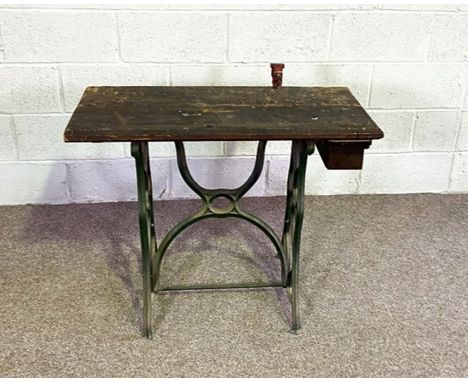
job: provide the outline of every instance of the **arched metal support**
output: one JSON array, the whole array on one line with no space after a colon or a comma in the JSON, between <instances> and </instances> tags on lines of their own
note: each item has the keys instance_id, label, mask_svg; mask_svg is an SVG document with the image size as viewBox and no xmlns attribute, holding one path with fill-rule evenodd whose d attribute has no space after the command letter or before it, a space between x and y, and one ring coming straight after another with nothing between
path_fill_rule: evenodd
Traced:
<instances>
[{"instance_id":1,"label":"arched metal support","mask_svg":"<svg viewBox=\"0 0 468 382\"><path fill-rule=\"evenodd\" d=\"M260 176L264 165L265 150L267 141L259 141L257 148L256 158L253 170L251 174L243 184L237 188L233 189L226 189L222 188L214 189L208 189L201 186L194 180L189 170L186 158L184 145L183 141L175 141L178 168L182 177L186 183L195 193L201 197L203 201L209 202L209 199L213 199L214 197L225 196L232 197L236 202L251 189Z\"/></svg>"},{"instance_id":2,"label":"arched metal support","mask_svg":"<svg viewBox=\"0 0 468 382\"><path fill-rule=\"evenodd\" d=\"M281 265L282 285L286 288L289 269L288 260L282 244L279 238L272 228L262 220L241 209L239 202L242 197L256 182L260 176L263 168L266 141L259 141L255 163L252 173L242 185L234 189L208 189L201 186L194 180L189 170L182 141L175 142L176 147L178 167L182 177L187 184L202 200L202 206L199 211L180 222L165 235L156 253L152 277L153 282L152 287L154 291L158 291L159 287L159 274L163 257L170 243L184 230L193 224L201 220L208 218L220 218L233 217L240 218L253 224L263 231L273 244L277 252ZM227 207L223 208L218 208L213 205L213 201L219 198L226 198L229 203Z\"/></svg>"},{"instance_id":3,"label":"arched metal support","mask_svg":"<svg viewBox=\"0 0 468 382\"><path fill-rule=\"evenodd\" d=\"M179 223L169 231L161 242L158 250L156 253L156 258L153 273L153 279L155 283L153 287L154 292L159 290L159 275L162 259L170 243L184 230L193 224L204 219L211 218L218 218L233 217L245 220L256 226L263 231L273 244L277 252L281 254L279 257L280 258L282 274L282 286L286 288L289 270L284 253L283 247L279 238L271 227L270 227L260 219L244 211L239 211L222 214L214 214L209 212L205 213L202 209L196 213L188 217ZM242 285L237 286L242 288Z\"/></svg>"}]
</instances>

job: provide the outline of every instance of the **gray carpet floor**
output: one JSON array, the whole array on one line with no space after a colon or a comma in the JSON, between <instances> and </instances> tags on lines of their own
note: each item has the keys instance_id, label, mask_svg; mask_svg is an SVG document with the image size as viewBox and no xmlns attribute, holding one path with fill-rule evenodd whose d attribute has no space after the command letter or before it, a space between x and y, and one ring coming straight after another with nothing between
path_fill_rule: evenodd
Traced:
<instances>
[{"instance_id":1,"label":"gray carpet floor","mask_svg":"<svg viewBox=\"0 0 468 382\"><path fill-rule=\"evenodd\" d=\"M301 264L301 307L303 328L298 335L289 333L290 308L283 290L227 291L157 294L153 302L153 341L142 338L140 255L136 203L48 206L18 206L0 207L0 377L211 377L281 377L290 376L319 377L468 376L468 195L420 195L319 196L306 198ZM163 263L161 285L277 280L279 264L272 246L258 229L245 222L229 219L205 221L192 227L173 243ZM174 223L197 208L198 201L157 201L156 216L159 239ZM283 219L284 197L246 199L243 207L261 216L279 232Z\"/></svg>"}]
</instances>

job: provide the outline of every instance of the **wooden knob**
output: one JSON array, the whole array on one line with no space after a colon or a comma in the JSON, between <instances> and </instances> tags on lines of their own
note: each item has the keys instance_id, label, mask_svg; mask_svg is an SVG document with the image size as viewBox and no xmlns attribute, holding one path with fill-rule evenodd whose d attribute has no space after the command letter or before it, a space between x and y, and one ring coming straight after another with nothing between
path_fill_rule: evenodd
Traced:
<instances>
[{"instance_id":1,"label":"wooden knob","mask_svg":"<svg viewBox=\"0 0 468 382\"><path fill-rule=\"evenodd\" d=\"M272 84L274 88L280 88L282 85L283 70L285 66L284 64L280 63L271 63L270 66L271 68Z\"/></svg>"}]
</instances>

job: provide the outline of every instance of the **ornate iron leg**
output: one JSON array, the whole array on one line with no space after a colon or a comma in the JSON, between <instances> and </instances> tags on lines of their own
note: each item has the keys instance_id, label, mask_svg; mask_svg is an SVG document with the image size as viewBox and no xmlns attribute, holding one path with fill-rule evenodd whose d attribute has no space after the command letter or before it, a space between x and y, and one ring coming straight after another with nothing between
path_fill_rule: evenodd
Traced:
<instances>
[{"instance_id":1,"label":"ornate iron leg","mask_svg":"<svg viewBox=\"0 0 468 382\"><path fill-rule=\"evenodd\" d=\"M136 165L139 212L139 219L142 254L142 265L143 283L144 335L148 338L152 338L151 317L152 270L152 259L156 250L156 240L154 230L153 203L152 192L152 184L149 157L147 142L131 142L131 151L132 155L135 159Z\"/></svg>"},{"instance_id":2,"label":"ornate iron leg","mask_svg":"<svg viewBox=\"0 0 468 382\"><path fill-rule=\"evenodd\" d=\"M288 276L288 294L290 298L292 310L292 323L291 328L294 333L300 328L299 298L299 263L301 232L302 228L304 204L304 195L305 179L307 160L308 155L312 153L314 148L313 144L306 141L293 141L292 145L291 158L287 186L287 195L284 228L282 239L282 243L284 247L291 265L290 272Z\"/></svg>"}]
</instances>

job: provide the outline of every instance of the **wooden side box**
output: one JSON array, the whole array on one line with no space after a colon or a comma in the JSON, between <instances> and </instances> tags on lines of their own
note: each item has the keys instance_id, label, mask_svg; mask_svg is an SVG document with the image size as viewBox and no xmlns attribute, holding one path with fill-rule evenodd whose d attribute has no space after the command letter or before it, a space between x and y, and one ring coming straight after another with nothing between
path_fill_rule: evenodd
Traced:
<instances>
[{"instance_id":1,"label":"wooden side box","mask_svg":"<svg viewBox=\"0 0 468 382\"><path fill-rule=\"evenodd\" d=\"M328 140L326 141L318 141L316 144L317 147L323 162L327 169L362 169L364 150L370 147L372 141L368 140Z\"/></svg>"}]
</instances>

